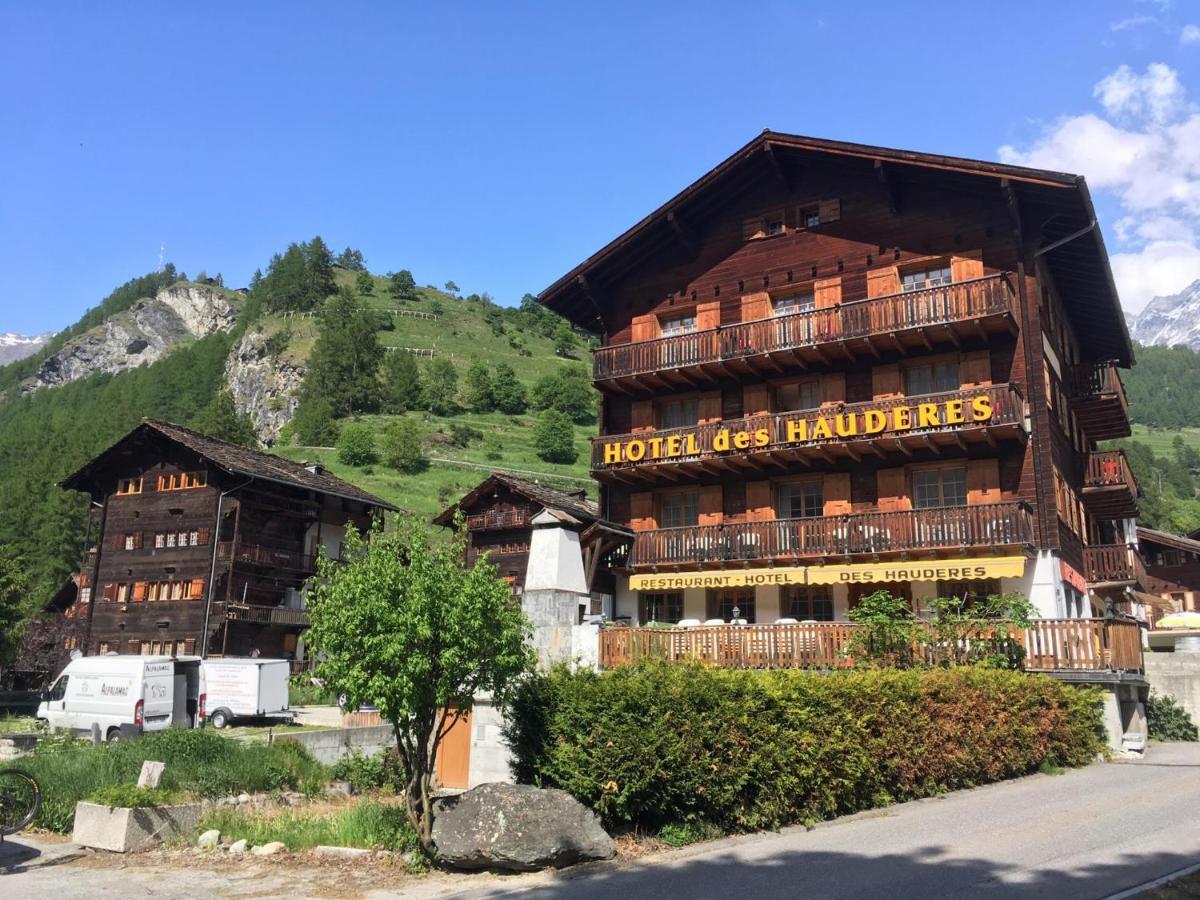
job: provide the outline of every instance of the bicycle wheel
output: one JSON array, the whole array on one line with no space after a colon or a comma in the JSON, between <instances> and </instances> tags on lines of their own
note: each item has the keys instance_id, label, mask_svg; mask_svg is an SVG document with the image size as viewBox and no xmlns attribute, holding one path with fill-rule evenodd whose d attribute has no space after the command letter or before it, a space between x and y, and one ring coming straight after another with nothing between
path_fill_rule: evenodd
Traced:
<instances>
[{"instance_id":1,"label":"bicycle wheel","mask_svg":"<svg viewBox=\"0 0 1200 900\"><path fill-rule=\"evenodd\" d=\"M16 769L0 769L0 834L5 835L15 834L29 825L35 818L40 808L41 798L39 786L33 776L26 772Z\"/></svg>"}]
</instances>

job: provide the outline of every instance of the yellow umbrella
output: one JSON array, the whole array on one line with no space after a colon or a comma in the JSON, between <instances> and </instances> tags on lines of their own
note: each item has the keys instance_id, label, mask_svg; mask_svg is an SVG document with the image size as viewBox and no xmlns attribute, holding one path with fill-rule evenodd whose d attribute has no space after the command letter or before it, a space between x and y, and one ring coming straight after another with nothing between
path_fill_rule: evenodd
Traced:
<instances>
[{"instance_id":1,"label":"yellow umbrella","mask_svg":"<svg viewBox=\"0 0 1200 900\"><path fill-rule=\"evenodd\" d=\"M1200 612L1192 611L1186 611L1172 613L1157 620L1155 624L1155 630L1170 629L1200 629Z\"/></svg>"}]
</instances>

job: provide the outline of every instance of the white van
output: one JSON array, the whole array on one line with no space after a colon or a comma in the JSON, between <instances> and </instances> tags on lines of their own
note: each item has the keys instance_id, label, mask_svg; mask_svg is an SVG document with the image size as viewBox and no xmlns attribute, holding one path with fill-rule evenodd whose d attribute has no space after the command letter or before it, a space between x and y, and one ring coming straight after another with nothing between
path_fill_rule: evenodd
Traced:
<instances>
[{"instance_id":1,"label":"white van","mask_svg":"<svg viewBox=\"0 0 1200 900\"><path fill-rule=\"evenodd\" d=\"M205 685L208 720L215 728L222 728L237 718L293 718L289 708L289 685L290 663L285 659L239 658L205 659L203 666L203 680Z\"/></svg>"},{"instance_id":2,"label":"white van","mask_svg":"<svg viewBox=\"0 0 1200 900\"><path fill-rule=\"evenodd\" d=\"M61 728L84 734L91 733L95 724L106 741L118 740L125 734L162 730L174 724L189 728L200 724L204 713L203 671L199 659L194 657L176 658L161 656L112 655L77 658L71 661L43 696L36 717L52 728Z\"/></svg>"}]
</instances>

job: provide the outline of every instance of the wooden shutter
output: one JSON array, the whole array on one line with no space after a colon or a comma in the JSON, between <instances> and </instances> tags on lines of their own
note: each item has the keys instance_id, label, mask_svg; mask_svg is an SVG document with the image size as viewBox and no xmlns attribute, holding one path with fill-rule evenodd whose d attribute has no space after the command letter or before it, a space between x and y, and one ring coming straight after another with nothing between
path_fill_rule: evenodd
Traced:
<instances>
[{"instance_id":1,"label":"wooden shutter","mask_svg":"<svg viewBox=\"0 0 1200 900\"><path fill-rule=\"evenodd\" d=\"M994 458L968 461L967 469L968 504L973 505L1000 502L1001 496L999 478L998 460Z\"/></svg>"},{"instance_id":2,"label":"wooden shutter","mask_svg":"<svg viewBox=\"0 0 1200 900\"><path fill-rule=\"evenodd\" d=\"M205 579L193 579L190 584L189 597L191 599L201 599L204 593Z\"/></svg>"},{"instance_id":3,"label":"wooden shutter","mask_svg":"<svg viewBox=\"0 0 1200 900\"><path fill-rule=\"evenodd\" d=\"M867 276L867 296L870 298L898 293L899 285L897 271L894 266L868 271Z\"/></svg>"},{"instance_id":4,"label":"wooden shutter","mask_svg":"<svg viewBox=\"0 0 1200 900\"><path fill-rule=\"evenodd\" d=\"M189 638L183 641L184 647L184 655L193 655L195 652L195 638Z\"/></svg>"},{"instance_id":5,"label":"wooden shutter","mask_svg":"<svg viewBox=\"0 0 1200 900\"><path fill-rule=\"evenodd\" d=\"M145 600L147 586L146 582L135 582L133 586L132 596L133 602L140 602Z\"/></svg>"},{"instance_id":6,"label":"wooden shutter","mask_svg":"<svg viewBox=\"0 0 1200 900\"><path fill-rule=\"evenodd\" d=\"M821 225L840 220L840 199L829 199L819 201L818 208L819 216Z\"/></svg>"},{"instance_id":7,"label":"wooden shutter","mask_svg":"<svg viewBox=\"0 0 1200 900\"><path fill-rule=\"evenodd\" d=\"M911 510L911 500L908 494L906 470L902 467L886 469L880 469L877 473L877 498L878 508L883 511Z\"/></svg>"},{"instance_id":8,"label":"wooden shutter","mask_svg":"<svg viewBox=\"0 0 1200 900\"><path fill-rule=\"evenodd\" d=\"M746 483L746 518L750 521L768 521L775 518L775 512L773 507L772 498L771 481L761 480Z\"/></svg>"},{"instance_id":9,"label":"wooden shutter","mask_svg":"<svg viewBox=\"0 0 1200 900\"><path fill-rule=\"evenodd\" d=\"M822 406L845 402L845 375L841 373L827 373L820 376L821 396Z\"/></svg>"},{"instance_id":10,"label":"wooden shutter","mask_svg":"<svg viewBox=\"0 0 1200 900\"><path fill-rule=\"evenodd\" d=\"M117 594L118 585L114 583L105 584L102 594L103 598L110 601L115 601Z\"/></svg>"},{"instance_id":11,"label":"wooden shutter","mask_svg":"<svg viewBox=\"0 0 1200 900\"><path fill-rule=\"evenodd\" d=\"M631 341L638 341L650 340L659 336L660 328L657 317L652 314L633 317L631 328Z\"/></svg>"},{"instance_id":12,"label":"wooden shutter","mask_svg":"<svg viewBox=\"0 0 1200 900\"><path fill-rule=\"evenodd\" d=\"M642 432L654 429L654 417L653 402L649 400L636 400L631 403L632 425L632 432Z\"/></svg>"},{"instance_id":13,"label":"wooden shutter","mask_svg":"<svg viewBox=\"0 0 1200 900\"><path fill-rule=\"evenodd\" d=\"M744 521L746 517L747 505L746 481L739 479L731 481L724 481L722 487L724 516L723 521L728 522L732 520Z\"/></svg>"},{"instance_id":14,"label":"wooden shutter","mask_svg":"<svg viewBox=\"0 0 1200 900\"><path fill-rule=\"evenodd\" d=\"M903 388L899 364L875 365L872 370L872 383L873 399L878 400L903 396Z\"/></svg>"},{"instance_id":15,"label":"wooden shutter","mask_svg":"<svg viewBox=\"0 0 1200 900\"><path fill-rule=\"evenodd\" d=\"M743 240L747 241L762 238L766 236L766 221L764 216L759 216L746 219L743 222Z\"/></svg>"},{"instance_id":16,"label":"wooden shutter","mask_svg":"<svg viewBox=\"0 0 1200 900\"><path fill-rule=\"evenodd\" d=\"M210 529L200 529L198 532L198 545L208 545L210 538Z\"/></svg>"},{"instance_id":17,"label":"wooden shutter","mask_svg":"<svg viewBox=\"0 0 1200 900\"><path fill-rule=\"evenodd\" d=\"M127 653L135 655L140 655L141 649L141 642L136 639L127 639Z\"/></svg>"},{"instance_id":18,"label":"wooden shutter","mask_svg":"<svg viewBox=\"0 0 1200 900\"><path fill-rule=\"evenodd\" d=\"M723 490L721 485L701 487L698 502L698 525L716 525L722 523L723 513Z\"/></svg>"},{"instance_id":19,"label":"wooden shutter","mask_svg":"<svg viewBox=\"0 0 1200 900\"><path fill-rule=\"evenodd\" d=\"M984 273L982 259L982 251L974 251L962 256L954 256L951 260L951 273L952 281L956 283L982 277Z\"/></svg>"},{"instance_id":20,"label":"wooden shutter","mask_svg":"<svg viewBox=\"0 0 1200 900\"><path fill-rule=\"evenodd\" d=\"M819 280L814 283L814 308L829 308L841 302L842 296L841 276Z\"/></svg>"},{"instance_id":21,"label":"wooden shutter","mask_svg":"<svg viewBox=\"0 0 1200 900\"><path fill-rule=\"evenodd\" d=\"M722 397L720 391L714 391L701 396L698 404L699 424L707 424L721 421L722 408Z\"/></svg>"},{"instance_id":22,"label":"wooden shutter","mask_svg":"<svg viewBox=\"0 0 1200 900\"><path fill-rule=\"evenodd\" d=\"M727 419L740 418L743 414L744 406L743 389L739 384L722 388L722 418Z\"/></svg>"},{"instance_id":23,"label":"wooden shutter","mask_svg":"<svg viewBox=\"0 0 1200 900\"><path fill-rule=\"evenodd\" d=\"M823 483L824 503L824 515L838 515L847 514L852 511L850 484L850 477L848 473L825 474Z\"/></svg>"},{"instance_id":24,"label":"wooden shutter","mask_svg":"<svg viewBox=\"0 0 1200 900\"><path fill-rule=\"evenodd\" d=\"M696 326L698 330L707 330L719 327L721 314L720 301L712 301L698 304L696 308Z\"/></svg>"},{"instance_id":25,"label":"wooden shutter","mask_svg":"<svg viewBox=\"0 0 1200 900\"><path fill-rule=\"evenodd\" d=\"M754 384L743 387L743 414L747 416L761 415L769 412L769 390L767 384Z\"/></svg>"},{"instance_id":26,"label":"wooden shutter","mask_svg":"<svg viewBox=\"0 0 1200 900\"><path fill-rule=\"evenodd\" d=\"M759 291L742 295L741 300L742 322L767 318L772 314L771 302L769 292Z\"/></svg>"},{"instance_id":27,"label":"wooden shutter","mask_svg":"<svg viewBox=\"0 0 1200 900\"><path fill-rule=\"evenodd\" d=\"M630 498L631 516L629 526L632 531L646 531L653 530L656 526L654 511L654 503L653 492L634 492Z\"/></svg>"},{"instance_id":28,"label":"wooden shutter","mask_svg":"<svg viewBox=\"0 0 1200 900\"><path fill-rule=\"evenodd\" d=\"M960 364L960 381L963 388L992 385L990 350L984 349L963 354Z\"/></svg>"}]
</instances>

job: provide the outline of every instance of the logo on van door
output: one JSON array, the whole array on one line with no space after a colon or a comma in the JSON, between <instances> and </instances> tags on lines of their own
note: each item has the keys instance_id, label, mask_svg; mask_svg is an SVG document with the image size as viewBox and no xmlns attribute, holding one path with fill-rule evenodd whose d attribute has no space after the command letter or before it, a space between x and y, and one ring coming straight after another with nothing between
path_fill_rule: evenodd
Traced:
<instances>
[{"instance_id":1,"label":"logo on van door","mask_svg":"<svg viewBox=\"0 0 1200 900\"><path fill-rule=\"evenodd\" d=\"M124 697L128 695L129 691L128 685L117 685L102 683L100 689L101 696L111 696Z\"/></svg>"}]
</instances>

